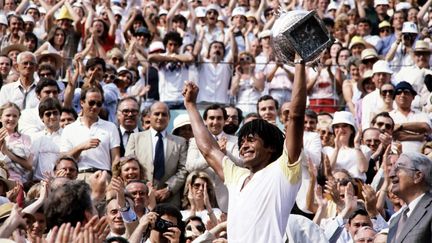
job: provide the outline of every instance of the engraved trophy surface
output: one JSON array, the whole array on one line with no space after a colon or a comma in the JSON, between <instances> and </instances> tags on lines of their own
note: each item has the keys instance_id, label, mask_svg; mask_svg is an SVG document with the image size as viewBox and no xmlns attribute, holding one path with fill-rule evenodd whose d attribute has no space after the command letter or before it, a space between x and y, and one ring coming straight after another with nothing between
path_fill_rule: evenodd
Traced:
<instances>
[{"instance_id":1,"label":"engraved trophy surface","mask_svg":"<svg viewBox=\"0 0 432 243\"><path fill-rule=\"evenodd\" d=\"M295 10L296 11L281 12L279 17L275 22L272 29L273 39L273 45L278 59L285 63L293 64L296 51L302 58L306 62L310 63L316 61L323 50L330 46L334 41L331 35L328 31L323 22L318 16L315 11L311 11Z\"/></svg>"}]
</instances>

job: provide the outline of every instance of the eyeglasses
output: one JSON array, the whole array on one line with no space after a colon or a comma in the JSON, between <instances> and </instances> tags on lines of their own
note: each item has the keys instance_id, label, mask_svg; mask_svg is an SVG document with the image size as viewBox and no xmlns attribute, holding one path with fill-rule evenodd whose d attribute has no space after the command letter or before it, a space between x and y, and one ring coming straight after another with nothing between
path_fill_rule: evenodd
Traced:
<instances>
[{"instance_id":1,"label":"eyeglasses","mask_svg":"<svg viewBox=\"0 0 432 243\"><path fill-rule=\"evenodd\" d=\"M53 115L54 116L58 116L59 115L59 111L48 111L44 113L44 116L47 117L51 117Z\"/></svg>"},{"instance_id":2,"label":"eyeglasses","mask_svg":"<svg viewBox=\"0 0 432 243\"><path fill-rule=\"evenodd\" d=\"M381 122L377 122L376 125L381 128L382 126L386 127L384 128L388 130L392 129L392 124Z\"/></svg>"},{"instance_id":3,"label":"eyeglasses","mask_svg":"<svg viewBox=\"0 0 432 243\"><path fill-rule=\"evenodd\" d=\"M248 56L242 56L244 57L240 57L239 61L240 63L245 62L252 62L252 58Z\"/></svg>"},{"instance_id":4,"label":"eyeglasses","mask_svg":"<svg viewBox=\"0 0 432 243\"><path fill-rule=\"evenodd\" d=\"M129 109L131 110L127 109L123 109L125 110L121 110L121 113L124 115L133 114L131 115L136 115L140 112L138 110L134 109Z\"/></svg>"},{"instance_id":5,"label":"eyeglasses","mask_svg":"<svg viewBox=\"0 0 432 243\"><path fill-rule=\"evenodd\" d=\"M390 90L381 90L381 95L384 96L388 95L392 96L394 94L394 90L392 89Z\"/></svg>"},{"instance_id":6,"label":"eyeglasses","mask_svg":"<svg viewBox=\"0 0 432 243\"><path fill-rule=\"evenodd\" d=\"M102 106L102 102L100 101L96 101L92 100L88 102L88 105L92 107L96 105L97 107L101 107Z\"/></svg>"},{"instance_id":7,"label":"eyeglasses","mask_svg":"<svg viewBox=\"0 0 432 243\"><path fill-rule=\"evenodd\" d=\"M117 76L113 74L105 74L104 77L104 79L109 79L113 80L116 79Z\"/></svg>"},{"instance_id":8,"label":"eyeglasses","mask_svg":"<svg viewBox=\"0 0 432 243\"><path fill-rule=\"evenodd\" d=\"M202 187L203 189L205 184L201 183L195 183L191 186L193 186L193 188L197 190L201 188Z\"/></svg>"},{"instance_id":9,"label":"eyeglasses","mask_svg":"<svg viewBox=\"0 0 432 243\"><path fill-rule=\"evenodd\" d=\"M366 226L371 226L369 224L365 222L366 223L354 223L351 225L357 228L358 228Z\"/></svg>"},{"instance_id":10,"label":"eyeglasses","mask_svg":"<svg viewBox=\"0 0 432 243\"><path fill-rule=\"evenodd\" d=\"M366 139L365 142L367 144L376 144L380 143L380 140L378 139Z\"/></svg>"},{"instance_id":11,"label":"eyeglasses","mask_svg":"<svg viewBox=\"0 0 432 243\"><path fill-rule=\"evenodd\" d=\"M115 62L119 61L117 62L122 62L125 60L123 58L117 57L112 57L111 59Z\"/></svg>"},{"instance_id":12,"label":"eyeglasses","mask_svg":"<svg viewBox=\"0 0 432 243\"><path fill-rule=\"evenodd\" d=\"M136 195L141 196L147 195L146 194L146 192L144 191L130 191L130 194L133 196L138 196Z\"/></svg>"},{"instance_id":13,"label":"eyeglasses","mask_svg":"<svg viewBox=\"0 0 432 243\"><path fill-rule=\"evenodd\" d=\"M218 12L215 10L208 10L206 13L206 15L218 15Z\"/></svg>"},{"instance_id":14,"label":"eyeglasses","mask_svg":"<svg viewBox=\"0 0 432 243\"><path fill-rule=\"evenodd\" d=\"M402 164L396 163L394 167L394 169L395 173L399 172L402 169L414 171L418 171L418 169L408 166Z\"/></svg>"},{"instance_id":15,"label":"eyeglasses","mask_svg":"<svg viewBox=\"0 0 432 243\"><path fill-rule=\"evenodd\" d=\"M400 89L396 91L396 95L401 95L402 93L406 96L411 95L413 95L411 91L412 90L407 89L401 90Z\"/></svg>"},{"instance_id":16,"label":"eyeglasses","mask_svg":"<svg viewBox=\"0 0 432 243\"><path fill-rule=\"evenodd\" d=\"M383 32L391 33L389 32L391 32L390 28L382 28L378 31Z\"/></svg>"},{"instance_id":17,"label":"eyeglasses","mask_svg":"<svg viewBox=\"0 0 432 243\"><path fill-rule=\"evenodd\" d=\"M36 64L35 63L30 61L28 61L20 63L25 66L35 66Z\"/></svg>"},{"instance_id":18,"label":"eyeglasses","mask_svg":"<svg viewBox=\"0 0 432 243\"><path fill-rule=\"evenodd\" d=\"M419 56L429 56L432 54L429 52L414 52L414 55Z\"/></svg>"}]
</instances>

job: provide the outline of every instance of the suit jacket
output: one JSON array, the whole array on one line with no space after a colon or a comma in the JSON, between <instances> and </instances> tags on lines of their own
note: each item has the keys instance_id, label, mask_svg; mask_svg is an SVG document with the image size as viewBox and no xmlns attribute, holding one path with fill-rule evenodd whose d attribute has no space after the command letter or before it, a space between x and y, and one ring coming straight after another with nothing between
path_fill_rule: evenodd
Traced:
<instances>
[{"instance_id":1,"label":"suit jacket","mask_svg":"<svg viewBox=\"0 0 432 243\"><path fill-rule=\"evenodd\" d=\"M180 200L187 174L185 167L187 152L186 140L184 138L172 135L167 133L166 140L163 142L166 142L165 161L165 174L161 180L154 179L153 175L154 171L153 158L153 148L151 134L150 130L139 132L140 133L134 133L130 135L126 149L125 155L135 155L146 170L145 174L148 180L153 182L153 186L157 189L161 189L167 186L169 186L172 196L165 202L172 203L179 207L180 205Z\"/></svg>"},{"instance_id":2,"label":"suit jacket","mask_svg":"<svg viewBox=\"0 0 432 243\"><path fill-rule=\"evenodd\" d=\"M195 170L202 170L206 172L214 182L215 192L217 202L219 207L223 212L227 212L228 208L228 191L226 187L222 181L214 171L208 164L196 145L196 142L194 138L190 138L189 145L187 156L186 167L189 173ZM237 137L223 133L222 135L226 137L227 139L226 154L233 162L239 166L243 165L242 161L239 158L239 151L237 141L238 141Z\"/></svg>"},{"instance_id":3,"label":"suit jacket","mask_svg":"<svg viewBox=\"0 0 432 243\"><path fill-rule=\"evenodd\" d=\"M409 243L432 242L432 193L427 192L419 202L410 215L407 220L398 238L394 242L398 243ZM397 225L401 216L403 216L400 214L390 222L389 232L387 242L393 242L393 240L396 235L397 229Z\"/></svg>"},{"instance_id":4,"label":"suit jacket","mask_svg":"<svg viewBox=\"0 0 432 243\"><path fill-rule=\"evenodd\" d=\"M123 135L122 135L120 127L119 126L117 127L118 129L120 140L120 155L122 158L125 154L125 144L123 142ZM138 127L138 131L140 132L143 131L140 127Z\"/></svg>"}]
</instances>

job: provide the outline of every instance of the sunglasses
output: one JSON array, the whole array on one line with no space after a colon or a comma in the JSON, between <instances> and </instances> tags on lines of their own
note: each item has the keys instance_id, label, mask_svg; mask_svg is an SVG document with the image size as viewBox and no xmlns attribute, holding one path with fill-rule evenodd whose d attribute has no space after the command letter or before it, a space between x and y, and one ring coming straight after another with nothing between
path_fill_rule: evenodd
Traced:
<instances>
[{"instance_id":1,"label":"sunglasses","mask_svg":"<svg viewBox=\"0 0 432 243\"><path fill-rule=\"evenodd\" d=\"M376 125L381 128L383 125L384 127L384 128L388 130L392 129L392 124L381 122L377 122Z\"/></svg>"},{"instance_id":2,"label":"sunglasses","mask_svg":"<svg viewBox=\"0 0 432 243\"><path fill-rule=\"evenodd\" d=\"M104 77L104 79L109 79L113 80L116 79L117 76L113 74L105 74Z\"/></svg>"},{"instance_id":3,"label":"sunglasses","mask_svg":"<svg viewBox=\"0 0 432 243\"><path fill-rule=\"evenodd\" d=\"M118 62L122 62L125 60L122 58L114 57L110 58L115 62L120 61Z\"/></svg>"},{"instance_id":4,"label":"sunglasses","mask_svg":"<svg viewBox=\"0 0 432 243\"><path fill-rule=\"evenodd\" d=\"M381 95L384 96L388 95L392 96L394 94L394 90L381 90Z\"/></svg>"},{"instance_id":5,"label":"sunglasses","mask_svg":"<svg viewBox=\"0 0 432 243\"><path fill-rule=\"evenodd\" d=\"M101 107L102 106L102 102L100 101L96 101L92 100L88 102L88 105L92 107L96 105L97 107Z\"/></svg>"},{"instance_id":6,"label":"sunglasses","mask_svg":"<svg viewBox=\"0 0 432 243\"><path fill-rule=\"evenodd\" d=\"M240 58L239 61L242 62L252 62L252 58L248 56L244 56Z\"/></svg>"},{"instance_id":7,"label":"sunglasses","mask_svg":"<svg viewBox=\"0 0 432 243\"><path fill-rule=\"evenodd\" d=\"M204 189L204 184L200 183L195 183L192 185L194 189L200 189L202 186Z\"/></svg>"},{"instance_id":8,"label":"sunglasses","mask_svg":"<svg viewBox=\"0 0 432 243\"><path fill-rule=\"evenodd\" d=\"M398 90L396 91L396 95L399 95L403 93L404 95L408 96L409 95L413 95L411 91L412 90L406 89L402 90Z\"/></svg>"},{"instance_id":9,"label":"sunglasses","mask_svg":"<svg viewBox=\"0 0 432 243\"><path fill-rule=\"evenodd\" d=\"M127 109L123 109L125 110L121 110L121 113L124 115L133 114L131 115L136 115L140 112L138 110L134 109L129 109L131 110Z\"/></svg>"},{"instance_id":10,"label":"sunglasses","mask_svg":"<svg viewBox=\"0 0 432 243\"><path fill-rule=\"evenodd\" d=\"M390 28L383 28L378 31L383 32L391 33L389 32L391 32Z\"/></svg>"},{"instance_id":11,"label":"sunglasses","mask_svg":"<svg viewBox=\"0 0 432 243\"><path fill-rule=\"evenodd\" d=\"M215 10L210 10L206 12L206 15L212 15L210 14L214 15L218 15L218 12Z\"/></svg>"},{"instance_id":12,"label":"sunglasses","mask_svg":"<svg viewBox=\"0 0 432 243\"><path fill-rule=\"evenodd\" d=\"M44 116L47 117L51 117L53 115L54 116L58 116L59 115L59 111L48 111L44 113Z\"/></svg>"}]
</instances>

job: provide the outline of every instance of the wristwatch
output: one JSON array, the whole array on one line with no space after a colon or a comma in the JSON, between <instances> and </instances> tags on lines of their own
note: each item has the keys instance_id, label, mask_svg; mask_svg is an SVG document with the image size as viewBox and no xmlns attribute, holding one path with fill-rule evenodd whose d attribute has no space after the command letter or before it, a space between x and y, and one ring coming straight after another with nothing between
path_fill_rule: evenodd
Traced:
<instances>
[{"instance_id":1,"label":"wristwatch","mask_svg":"<svg viewBox=\"0 0 432 243\"><path fill-rule=\"evenodd\" d=\"M125 207L121 207L119 210L121 211L119 212L125 212L129 211L130 207L129 203L127 201L125 204Z\"/></svg>"},{"instance_id":2,"label":"wristwatch","mask_svg":"<svg viewBox=\"0 0 432 243\"><path fill-rule=\"evenodd\" d=\"M304 60L302 59L295 59L294 62L294 64L305 64Z\"/></svg>"}]
</instances>

